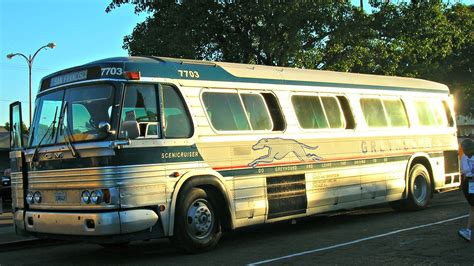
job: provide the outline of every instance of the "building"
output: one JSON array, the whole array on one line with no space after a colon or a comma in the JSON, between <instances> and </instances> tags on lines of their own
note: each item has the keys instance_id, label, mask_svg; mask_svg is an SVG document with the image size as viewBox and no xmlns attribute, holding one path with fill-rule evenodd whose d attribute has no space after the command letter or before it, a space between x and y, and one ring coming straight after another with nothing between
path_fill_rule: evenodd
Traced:
<instances>
[{"instance_id":1,"label":"building","mask_svg":"<svg viewBox=\"0 0 474 266\"><path fill-rule=\"evenodd\" d=\"M458 115L457 118L458 137L467 137L469 136L474 137L474 117L471 115L462 116L464 115Z\"/></svg>"},{"instance_id":2,"label":"building","mask_svg":"<svg viewBox=\"0 0 474 266\"><path fill-rule=\"evenodd\" d=\"M0 175L3 175L4 170L9 167L9 149L10 151L9 144L9 131L4 127L0 127Z\"/></svg>"}]
</instances>

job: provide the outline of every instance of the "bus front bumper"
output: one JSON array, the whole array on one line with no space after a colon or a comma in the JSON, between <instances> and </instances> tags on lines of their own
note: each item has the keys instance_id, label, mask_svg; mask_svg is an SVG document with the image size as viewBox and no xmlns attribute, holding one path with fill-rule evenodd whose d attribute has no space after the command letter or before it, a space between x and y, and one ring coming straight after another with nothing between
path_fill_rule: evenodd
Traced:
<instances>
[{"instance_id":1,"label":"bus front bumper","mask_svg":"<svg viewBox=\"0 0 474 266\"><path fill-rule=\"evenodd\" d=\"M118 211L98 213L68 213L56 212L26 211L23 216L23 211L17 211L14 216L16 229L24 230L30 233L38 233L64 235L91 236L100 236L125 234L137 232L153 227L157 222L159 218L155 211L142 209L138 210Z\"/></svg>"}]
</instances>

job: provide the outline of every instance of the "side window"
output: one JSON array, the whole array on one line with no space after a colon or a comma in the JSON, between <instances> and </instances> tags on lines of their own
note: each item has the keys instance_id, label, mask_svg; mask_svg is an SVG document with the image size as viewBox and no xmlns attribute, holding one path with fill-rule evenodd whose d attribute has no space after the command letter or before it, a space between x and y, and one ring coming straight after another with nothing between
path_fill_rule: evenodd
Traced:
<instances>
[{"instance_id":1,"label":"side window","mask_svg":"<svg viewBox=\"0 0 474 266\"><path fill-rule=\"evenodd\" d=\"M420 125L424 126L428 126L435 125L435 121L430 106L428 102L424 102L418 101L419 102L415 102L415 106L419 123Z\"/></svg>"},{"instance_id":2,"label":"side window","mask_svg":"<svg viewBox=\"0 0 474 266\"><path fill-rule=\"evenodd\" d=\"M163 98L164 113L165 123L164 134L166 138L187 138L192 135L193 131L192 123L185 106L180 96L176 90L172 86L166 85L162 85L161 90L163 95L162 100ZM152 133L157 134L153 131Z\"/></svg>"},{"instance_id":3,"label":"side window","mask_svg":"<svg viewBox=\"0 0 474 266\"><path fill-rule=\"evenodd\" d=\"M209 119L212 125L216 130L223 131L242 131L265 130L267 131L272 130L279 131L285 129L284 120L280 110L276 99L274 95L269 93L261 93L215 92L209 92L207 91L202 94L202 99ZM275 119L277 123L275 126Z\"/></svg>"},{"instance_id":4,"label":"side window","mask_svg":"<svg viewBox=\"0 0 474 266\"><path fill-rule=\"evenodd\" d=\"M389 123L391 127L408 127L409 125L407 115L402 101L398 99L396 100L392 100L384 99L383 102Z\"/></svg>"},{"instance_id":5,"label":"side window","mask_svg":"<svg viewBox=\"0 0 474 266\"><path fill-rule=\"evenodd\" d=\"M453 115L451 111L451 109L448 102L447 101L443 101L443 105L445 112L449 128L454 126L454 120Z\"/></svg>"},{"instance_id":6,"label":"side window","mask_svg":"<svg viewBox=\"0 0 474 266\"><path fill-rule=\"evenodd\" d=\"M304 129L314 129L337 128L345 128L345 119L337 98L336 97L322 96L323 97L304 95L294 95L291 99L300 126Z\"/></svg>"},{"instance_id":7,"label":"side window","mask_svg":"<svg viewBox=\"0 0 474 266\"><path fill-rule=\"evenodd\" d=\"M265 106L262 96L258 94L241 94L241 96L246 112L251 124L253 130L272 130L272 122L270 118L269 114Z\"/></svg>"},{"instance_id":8,"label":"side window","mask_svg":"<svg viewBox=\"0 0 474 266\"><path fill-rule=\"evenodd\" d=\"M364 117L366 122L369 127L388 127L388 123L385 114L383 106L381 100L376 98L361 98L360 101L361 106Z\"/></svg>"},{"instance_id":9,"label":"side window","mask_svg":"<svg viewBox=\"0 0 474 266\"><path fill-rule=\"evenodd\" d=\"M420 126L441 126L445 124L443 117L444 108L441 102L435 101L437 102L429 101L415 101L415 106Z\"/></svg>"},{"instance_id":10,"label":"side window","mask_svg":"<svg viewBox=\"0 0 474 266\"><path fill-rule=\"evenodd\" d=\"M147 135L147 131L154 131L158 133L159 125L156 90L155 86L151 85L128 85L125 90L125 93L121 117L121 125L119 134L119 138L135 138L139 137L150 138L156 138L158 134L154 135ZM156 128L150 130L151 128Z\"/></svg>"},{"instance_id":11,"label":"side window","mask_svg":"<svg viewBox=\"0 0 474 266\"><path fill-rule=\"evenodd\" d=\"M432 102L432 105L435 118L437 127L438 126L445 126L446 124L445 122L446 116L442 102L438 101L434 101L436 102Z\"/></svg>"},{"instance_id":12,"label":"side window","mask_svg":"<svg viewBox=\"0 0 474 266\"><path fill-rule=\"evenodd\" d=\"M344 126L344 118L341 111L337 99L333 97L321 97L321 100L324 106L324 109L331 129L332 128L343 128Z\"/></svg>"},{"instance_id":13,"label":"side window","mask_svg":"<svg viewBox=\"0 0 474 266\"><path fill-rule=\"evenodd\" d=\"M329 128L328 122L327 122L322 105L318 96L310 96L294 95L291 100L297 116L298 121L301 127L305 129L316 129Z\"/></svg>"},{"instance_id":14,"label":"side window","mask_svg":"<svg viewBox=\"0 0 474 266\"><path fill-rule=\"evenodd\" d=\"M227 131L246 130L250 130L250 126L249 124L238 94L236 93L224 93L204 92L202 96L203 101L209 118L213 127L217 130Z\"/></svg>"},{"instance_id":15,"label":"side window","mask_svg":"<svg viewBox=\"0 0 474 266\"><path fill-rule=\"evenodd\" d=\"M285 130L286 126L285 120L283 116L281 108L277 99L275 95L271 93L263 93L261 94L265 100L265 102L270 112L271 119L273 123L273 131L281 131Z\"/></svg>"},{"instance_id":16,"label":"side window","mask_svg":"<svg viewBox=\"0 0 474 266\"><path fill-rule=\"evenodd\" d=\"M348 99L344 96L337 96L337 98L342 109L345 121L345 128L348 129L353 129L357 126L356 125L353 113L350 105Z\"/></svg>"}]
</instances>

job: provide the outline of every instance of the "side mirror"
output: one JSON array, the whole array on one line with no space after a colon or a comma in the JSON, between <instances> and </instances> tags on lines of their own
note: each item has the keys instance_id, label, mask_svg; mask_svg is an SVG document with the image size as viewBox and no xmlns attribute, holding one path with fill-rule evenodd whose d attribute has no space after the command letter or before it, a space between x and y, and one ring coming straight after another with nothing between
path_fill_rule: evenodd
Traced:
<instances>
[{"instance_id":1,"label":"side mirror","mask_svg":"<svg viewBox=\"0 0 474 266\"><path fill-rule=\"evenodd\" d=\"M107 122L101 121L103 122L99 122L98 127L98 131L100 135L104 137L108 136L108 135L111 131L111 127L109 123Z\"/></svg>"},{"instance_id":2,"label":"side mirror","mask_svg":"<svg viewBox=\"0 0 474 266\"><path fill-rule=\"evenodd\" d=\"M122 124L122 131L124 131L127 137L131 139L135 139L139 137L140 136L140 132L139 125L137 121L124 121ZM100 129L100 124L99 127Z\"/></svg>"},{"instance_id":3,"label":"side mirror","mask_svg":"<svg viewBox=\"0 0 474 266\"><path fill-rule=\"evenodd\" d=\"M107 134L110 133L111 129L111 125L107 122L102 122L104 121L100 122L99 121L98 128L99 132Z\"/></svg>"}]
</instances>

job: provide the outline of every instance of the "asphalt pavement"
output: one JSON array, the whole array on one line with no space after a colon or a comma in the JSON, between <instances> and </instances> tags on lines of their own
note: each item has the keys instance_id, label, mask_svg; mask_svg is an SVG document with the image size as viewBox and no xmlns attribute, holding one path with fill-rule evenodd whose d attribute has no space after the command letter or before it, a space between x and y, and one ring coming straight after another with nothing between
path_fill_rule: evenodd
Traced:
<instances>
[{"instance_id":1,"label":"asphalt pavement","mask_svg":"<svg viewBox=\"0 0 474 266\"><path fill-rule=\"evenodd\" d=\"M32 237L28 237L20 236L15 233L15 229L13 225L13 215L10 207L8 202L3 202L0 198L0 251L3 251L7 249L12 249L20 247L26 245L31 245L42 240Z\"/></svg>"},{"instance_id":2,"label":"asphalt pavement","mask_svg":"<svg viewBox=\"0 0 474 266\"><path fill-rule=\"evenodd\" d=\"M0 245L0 264L14 261L18 264L93 264L114 264L154 265L158 263L165 265L257 265L261 264L274 265L441 265L474 265L474 243L468 243L457 235L457 231L466 225L468 206L460 190L435 196L426 210L415 212L396 212L386 204L301 219L293 223L289 221L243 228L225 234L215 251L189 256L181 254L178 250L172 247L167 239L132 242L129 246L118 249L107 249L97 245L78 242L49 242L45 240L25 239L14 235L13 228L7 218L12 216L3 213L0 228L0 242L7 244ZM15 238L8 243L7 236Z\"/></svg>"}]
</instances>

